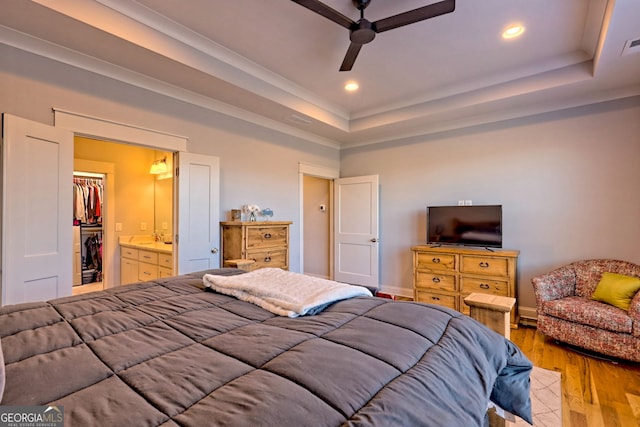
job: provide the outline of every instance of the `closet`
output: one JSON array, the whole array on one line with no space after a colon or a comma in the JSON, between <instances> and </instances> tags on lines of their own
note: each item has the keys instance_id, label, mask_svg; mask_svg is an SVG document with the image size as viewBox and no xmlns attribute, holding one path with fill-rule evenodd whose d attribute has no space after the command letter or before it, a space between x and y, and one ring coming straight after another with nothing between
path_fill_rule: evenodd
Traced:
<instances>
[{"instance_id":1,"label":"closet","mask_svg":"<svg viewBox=\"0 0 640 427\"><path fill-rule=\"evenodd\" d=\"M102 282L103 267L102 262L103 212L104 186L103 188L104 175L94 173L74 171L73 186L73 235L74 239L73 280L73 285L77 286L89 284L98 284Z\"/></svg>"}]
</instances>

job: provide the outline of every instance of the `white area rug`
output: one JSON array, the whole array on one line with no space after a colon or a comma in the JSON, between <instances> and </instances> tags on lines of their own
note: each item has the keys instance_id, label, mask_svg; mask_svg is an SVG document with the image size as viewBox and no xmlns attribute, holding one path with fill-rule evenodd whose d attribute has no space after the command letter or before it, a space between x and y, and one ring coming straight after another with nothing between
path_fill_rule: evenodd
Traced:
<instances>
[{"instance_id":1,"label":"white area rug","mask_svg":"<svg viewBox=\"0 0 640 427\"><path fill-rule=\"evenodd\" d=\"M561 410L561 373L537 367L533 367L531 377L531 397L532 403L533 425L536 427L561 427L562 423ZM528 423L516 417L515 426L529 426Z\"/></svg>"}]
</instances>

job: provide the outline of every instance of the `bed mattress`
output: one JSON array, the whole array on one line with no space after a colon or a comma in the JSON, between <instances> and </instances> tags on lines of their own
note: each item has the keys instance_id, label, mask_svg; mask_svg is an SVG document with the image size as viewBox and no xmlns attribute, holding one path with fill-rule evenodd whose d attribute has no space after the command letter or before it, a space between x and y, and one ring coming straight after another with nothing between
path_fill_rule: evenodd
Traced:
<instances>
[{"instance_id":1,"label":"bed mattress","mask_svg":"<svg viewBox=\"0 0 640 427\"><path fill-rule=\"evenodd\" d=\"M529 375L531 364L515 345L461 313L437 306L369 297L356 297L334 303L317 315L293 318L277 316L257 306L204 288L201 272L191 274L125 286L91 294L0 308L0 339L4 362L2 405L44 405L63 406L65 426L331 426L484 426L489 399L525 418L529 415ZM224 275L240 273L233 268L205 272Z\"/></svg>"}]
</instances>

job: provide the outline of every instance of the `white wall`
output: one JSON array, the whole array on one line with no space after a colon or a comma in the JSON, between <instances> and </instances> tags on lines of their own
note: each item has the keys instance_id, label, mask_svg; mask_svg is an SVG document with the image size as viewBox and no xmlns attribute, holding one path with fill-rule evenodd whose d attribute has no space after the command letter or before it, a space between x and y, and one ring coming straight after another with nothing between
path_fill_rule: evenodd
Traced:
<instances>
[{"instance_id":1,"label":"white wall","mask_svg":"<svg viewBox=\"0 0 640 427\"><path fill-rule=\"evenodd\" d=\"M471 199L476 204L500 203L504 208L504 247L520 250L520 306L535 306L530 284L530 277L571 261L591 257L608 257L640 262L640 253L635 246L640 237L640 193L638 186L640 179L640 97L622 101L426 137L349 150L343 153L181 102L5 46L0 44L0 111L53 125L52 107L189 137L188 151L218 156L221 160L221 218L225 218L229 210L250 203L274 209L274 219L293 220L291 240L291 269L299 272L299 183L298 166L300 162L342 170L342 176L379 174L381 186L381 269L382 287L411 295L411 246L425 241L425 207L429 204L455 204L458 199Z\"/></svg>"},{"instance_id":2,"label":"white wall","mask_svg":"<svg viewBox=\"0 0 640 427\"><path fill-rule=\"evenodd\" d=\"M249 203L274 210L274 220L292 220L290 266L293 271L299 271L300 257L299 199L299 162L339 169L339 152L335 149L321 146L178 101L141 89L5 46L0 44L0 111L47 124L53 125L52 107L188 137L188 151L221 157L221 192L220 219L227 219L227 211Z\"/></svg>"},{"instance_id":3,"label":"white wall","mask_svg":"<svg viewBox=\"0 0 640 427\"><path fill-rule=\"evenodd\" d=\"M435 136L342 151L341 176L380 174L381 196L381 287L394 290L401 289L410 296L412 291L412 270L411 245L426 243L426 205L455 205L459 199L472 199L474 204L503 204L504 238L503 247L520 250L519 306L535 307L535 300L530 283L532 277L575 260L591 258L616 258L640 263L640 131L640 97L620 101L448 133Z\"/></svg>"}]
</instances>

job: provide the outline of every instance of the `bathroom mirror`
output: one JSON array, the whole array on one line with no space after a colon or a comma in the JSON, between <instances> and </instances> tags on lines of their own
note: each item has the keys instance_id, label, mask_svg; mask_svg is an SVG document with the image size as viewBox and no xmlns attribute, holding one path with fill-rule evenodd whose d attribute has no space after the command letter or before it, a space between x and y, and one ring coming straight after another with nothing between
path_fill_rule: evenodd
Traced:
<instances>
[{"instance_id":1,"label":"bathroom mirror","mask_svg":"<svg viewBox=\"0 0 640 427\"><path fill-rule=\"evenodd\" d=\"M154 231L159 234L162 235L165 242L172 242L173 208L173 176L167 177L160 177L154 181Z\"/></svg>"}]
</instances>

